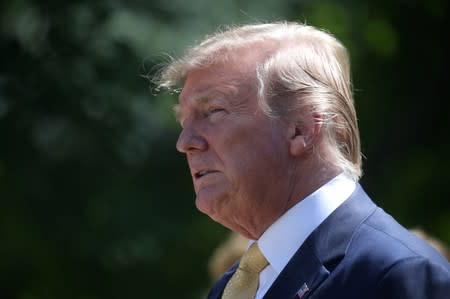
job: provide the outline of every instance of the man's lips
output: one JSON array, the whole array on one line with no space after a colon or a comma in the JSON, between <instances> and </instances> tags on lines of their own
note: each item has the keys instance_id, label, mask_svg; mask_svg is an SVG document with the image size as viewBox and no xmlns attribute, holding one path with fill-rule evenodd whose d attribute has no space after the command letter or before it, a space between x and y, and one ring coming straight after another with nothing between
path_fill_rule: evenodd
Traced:
<instances>
[{"instance_id":1,"label":"man's lips","mask_svg":"<svg viewBox=\"0 0 450 299\"><path fill-rule=\"evenodd\" d=\"M192 174L194 178L195 179L199 179L203 177L213 173L217 173L218 171L210 169L201 169L203 170L193 171Z\"/></svg>"}]
</instances>

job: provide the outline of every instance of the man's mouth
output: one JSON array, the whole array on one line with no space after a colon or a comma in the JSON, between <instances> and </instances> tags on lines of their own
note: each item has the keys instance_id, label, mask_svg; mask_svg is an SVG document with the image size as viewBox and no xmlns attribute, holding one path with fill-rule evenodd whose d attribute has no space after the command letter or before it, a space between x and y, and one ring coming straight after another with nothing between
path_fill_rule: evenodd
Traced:
<instances>
[{"instance_id":1,"label":"man's mouth","mask_svg":"<svg viewBox=\"0 0 450 299\"><path fill-rule=\"evenodd\" d=\"M209 174L216 172L217 171L211 170L204 170L200 171L196 173L195 174L195 178L198 179Z\"/></svg>"}]
</instances>

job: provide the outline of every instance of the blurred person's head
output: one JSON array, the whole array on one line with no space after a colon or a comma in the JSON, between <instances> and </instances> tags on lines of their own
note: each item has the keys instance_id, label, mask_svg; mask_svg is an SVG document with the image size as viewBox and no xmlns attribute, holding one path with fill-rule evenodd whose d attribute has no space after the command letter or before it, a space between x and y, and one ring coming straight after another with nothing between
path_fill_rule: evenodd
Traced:
<instances>
[{"instance_id":1,"label":"blurred person's head","mask_svg":"<svg viewBox=\"0 0 450 299\"><path fill-rule=\"evenodd\" d=\"M214 251L210 259L208 265L208 269L213 282L221 277L225 271L226 271L238 260L239 260L246 250L248 245L248 240L239 234L235 233L231 233Z\"/></svg>"},{"instance_id":2,"label":"blurred person's head","mask_svg":"<svg viewBox=\"0 0 450 299\"><path fill-rule=\"evenodd\" d=\"M419 228L411 228L410 231L429 243L431 245L438 251L449 261L450 261L450 250L443 242L439 240L435 237L424 231L423 229Z\"/></svg>"},{"instance_id":3,"label":"blurred person's head","mask_svg":"<svg viewBox=\"0 0 450 299\"><path fill-rule=\"evenodd\" d=\"M359 135L353 101L348 54L344 46L331 35L313 27L295 23L278 23L237 27L216 33L188 51L184 57L171 63L161 74L160 86L171 88L182 85L182 90L176 112L183 129L178 140L177 149L187 155L196 193L196 205L203 212L222 224L252 239L257 239L270 225L290 208L340 172L344 172L357 181L361 174L361 160Z\"/></svg>"}]
</instances>

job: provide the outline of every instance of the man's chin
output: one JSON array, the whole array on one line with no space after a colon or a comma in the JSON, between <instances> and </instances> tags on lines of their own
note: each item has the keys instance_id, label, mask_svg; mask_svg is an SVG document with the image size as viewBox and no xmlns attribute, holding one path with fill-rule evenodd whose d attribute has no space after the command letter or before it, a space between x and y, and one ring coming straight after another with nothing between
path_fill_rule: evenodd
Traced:
<instances>
[{"instance_id":1,"label":"man's chin","mask_svg":"<svg viewBox=\"0 0 450 299\"><path fill-rule=\"evenodd\" d=\"M202 192L197 194L195 202L197 209L203 213L209 216L213 219L218 216L220 204L219 203L221 200L220 196L214 195L216 196L212 196L212 194L207 194L206 192L202 193Z\"/></svg>"},{"instance_id":2,"label":"man's chin","mask_svg":"<svg viewBox=\"0 0 450 299\"><path fill-rule=\"evenodd\" d=\"M214 210L213 207L215 199L211 198L201 197L202 196L197 196L195 202L197 209L203 213L211 216L212 215L214 214Z\"/></svg>"}]
</instances>

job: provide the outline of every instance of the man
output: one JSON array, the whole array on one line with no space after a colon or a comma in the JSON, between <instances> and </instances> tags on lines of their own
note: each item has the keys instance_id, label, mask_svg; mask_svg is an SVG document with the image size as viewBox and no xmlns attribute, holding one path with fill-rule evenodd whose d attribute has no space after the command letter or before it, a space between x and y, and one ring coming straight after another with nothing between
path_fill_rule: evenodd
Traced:
<instances>
[{"instance_id":1,"label":"man","mask_svg":"<svg viewBox=\"0 0 450 299\"><path fill-rule=\"evenodd\" d=\"M194 184L197 208L225 226L254 241L242 259L223 275L210 292L209 298L450 298L450 265L435 250L411 234L371 201L357 182L361 174L361 160L359 135L351 88L349 61L345 47L331 35L310 26L293 23L278 23L242 26L217 33L189 50L185 56L167 66L161 74L160 85L169 88L182 85L179 103L175 108L182 129L176 148L186 155Z\"/></svg>"}]
</instances>

